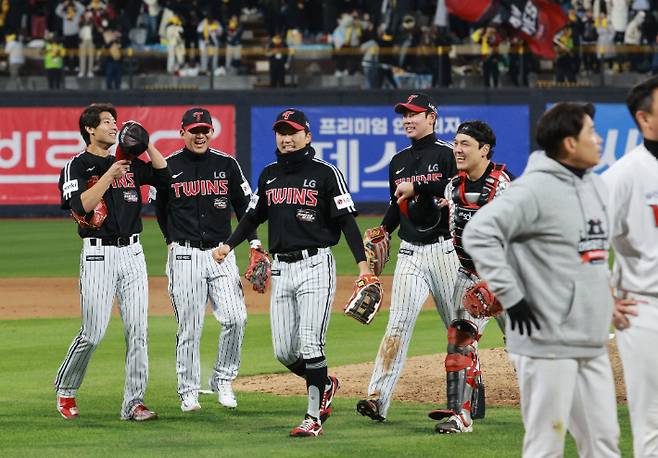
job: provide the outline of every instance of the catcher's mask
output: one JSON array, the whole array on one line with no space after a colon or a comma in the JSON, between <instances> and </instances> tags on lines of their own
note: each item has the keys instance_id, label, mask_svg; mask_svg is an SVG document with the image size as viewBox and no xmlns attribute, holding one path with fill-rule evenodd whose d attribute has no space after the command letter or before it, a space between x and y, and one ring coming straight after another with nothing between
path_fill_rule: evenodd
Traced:
<instances>
[{"instance_id":1,"label":"catcher's mask","mask_svg":"<svg viewBox=\"0 0 658 458\"><path fill-rule=\"evenodd\" d=\"M433 196L419 195L410 199L406 199L399 205L401 213L407 217L416 227L419 232L429 232L437 227L441 219L441 209L437 198Z\"/></svg>"}]
</instances>

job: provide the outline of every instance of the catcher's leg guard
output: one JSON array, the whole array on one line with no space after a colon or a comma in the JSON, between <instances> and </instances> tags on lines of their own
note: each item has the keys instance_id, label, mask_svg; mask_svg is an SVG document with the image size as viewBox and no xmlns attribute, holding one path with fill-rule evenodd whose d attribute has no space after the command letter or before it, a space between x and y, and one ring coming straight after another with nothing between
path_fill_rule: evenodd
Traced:
<instances>
[{"instance_id":1,"label":"catcher's leg guard","mask_svg":"<svg viewBox=\"0 0 658 458\"><path fill-rule=\"evenodd\" d=\"M448 329L448 352L445 362L447 374L447 410L435 410L429 413L430 418L438 420L458 414L464 415L466 421L470 421L474 389L477 385L476 378L480 375L475 345L479 337L477 328L475 324L467 320L460 319L453 321Z\"/></svg>"}]
</instances>

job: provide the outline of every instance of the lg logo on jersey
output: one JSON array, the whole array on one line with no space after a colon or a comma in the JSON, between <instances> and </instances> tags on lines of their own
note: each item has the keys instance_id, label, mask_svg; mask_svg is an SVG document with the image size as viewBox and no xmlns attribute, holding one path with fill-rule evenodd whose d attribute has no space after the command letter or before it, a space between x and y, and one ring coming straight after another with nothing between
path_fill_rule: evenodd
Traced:
<instances>
[{"instance_id":1,"label":"lg logo on jersey","mask_svg":"<svg viewBox=\"0 0 658 458\"><path fill-rule=\"evenodd\" d=\"M213 175L214 178L217 179L224 179L226 178L226 174L224 171L220 171L220 172L215 171Z\"/></svg>"},{"instance_id":2,"label":"lg logo on jersey","mask_svg":"<svg viewBox=\"0 0 658 458\"><path fill-rule=\"evenodd\" d=\"M439 172L439 165L436 163L434 164L429 165L428 170L429 173L435 172Z\"/></svg>"},{"instance_id":3,"label":"lg logo on jersey","mask_svg":"<svg viewBox=\"0 0 658 458\"><path fill-rule=\"evenodd\" d=\"M199 195L205 196L206 195L228 195L228 180L195 180L184 182L172 183L171 186L174 191L176 198L181 198L181 193L188 197Z\"/></svg>"},{"instance_id":4,"label":"lg logo on jersey","mask_svg":"<svg viewBox=\"0 0 658 458\"><path fill-rule=\"evenodd\" d=\"M316 186L316 180L306 180L305 178L304 182L303 187L308 188L315 188Z\"/></svg>"}]
</instances>

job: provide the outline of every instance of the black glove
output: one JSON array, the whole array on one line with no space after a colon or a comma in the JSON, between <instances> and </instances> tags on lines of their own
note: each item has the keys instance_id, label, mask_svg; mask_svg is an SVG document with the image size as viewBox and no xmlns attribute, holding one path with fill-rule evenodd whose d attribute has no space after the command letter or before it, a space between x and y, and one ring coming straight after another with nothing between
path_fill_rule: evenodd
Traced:
<instances>
[{"instance_id":1,"label":"black glove","mask_svg":"<svg viewBox=\"0 0 658 458\"><path fill-rule=\"evenodd\" d=\"M533 323L538 331L541 327L525 299L521 299L518 303L506 310L511 324L511 330L515 330L516 325L518 325L518 331L522 336L524 333L524 325L528 336L531 336L532 332L532 325Z\"/></svg>"},{"instance_id":2,"label":"black glove","mask_svg":"<svg viewBox=\"0 0 658 458\"><path fill-rule=\"evenodd\" d=\"M119 135L119 143L118 148L121 152L123 157L119 157L116 159L131 159L140 155L147 149L149 141L149 134L137 121L126 121L120 130Z\"/></svg>"}]
</instances>

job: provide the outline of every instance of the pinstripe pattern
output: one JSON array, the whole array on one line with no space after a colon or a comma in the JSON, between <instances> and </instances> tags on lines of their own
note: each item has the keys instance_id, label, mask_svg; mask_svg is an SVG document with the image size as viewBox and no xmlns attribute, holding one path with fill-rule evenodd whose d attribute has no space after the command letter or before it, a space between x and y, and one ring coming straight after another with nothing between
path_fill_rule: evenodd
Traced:
<instances>
[{"instance_id":1,"label":"pinstripe pattern","mask_svg":"<svg viewBox=\"0 0 658 458\"><path fill-rule=\"evenodd\" d=\"M291 365L301 357L305 360L316 358L325 358L324 348L330 317L330 311L336 291L336 269L334 257L329 248L321 248L316 255L291 264L274 260L272 267L273 273L270 312L273 345L275 356L283 365Z\"/></svg>"},{"instance_id":2,"label":"pinstripe pattern","mask_svg":"<svg viewBox=\"0 0 658 458\"><path fill-rule=\"evenodd\" d=\"M393 392L402 372L413 330L422 306L430 293L433 298L438 312L447 329L451 316L452 296L459 266L459 262L450 239L437 243L422 245L402 241L395 270L392 289L390 313L386 331L378 352L368 390L368 396L379 400L380 414L385 417L391 402Z\"/></svg>"},{"instance_id":3,"label":"pinstripe pattern","mask_svg":"<svg viewBox=\"0 0 658 458\"><path fill-rule=\"evenodd\" d=\"M232 251L221 265L212 260L212 251L187 247L173 243L168 255L167 273L169 281L169 293L178 326L176 338L176 369L178 384L178 392L181 397L189 393L197 393L200 388L200 342L204 321L206 306L209 300L214 316L222 327L218 340L218 351L210 381L211 388L217 391L217 384L221 381L230 381L236 378L240 363L241 350L247 316L238 268L235 261L235 256Z\"/></svg>"},{"instance_id":4,"label":"pinstripe pattern","mask_svg":"<svg viewBox=\"0 0 658 458\"><path fill-rule=\"evenodd\" d=\"M126 372L123 403L121 413L122 417L127 417L132 406L143 402L147 383L148 366L147 337L148 284L146 266L142 247L139 242L126 247L104 246L91 246L90 239L84 239L80 260L81 329L79 333L74 339L56 376L55 385L58 395L73 396L81 385L93 352L104 337L111 315L113 301L116 296L124 328L124 334L126 342Z\"/></svg>"}]
</instances>

